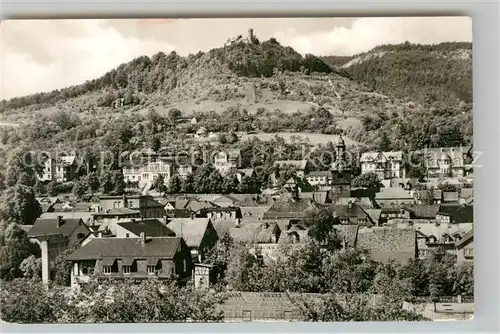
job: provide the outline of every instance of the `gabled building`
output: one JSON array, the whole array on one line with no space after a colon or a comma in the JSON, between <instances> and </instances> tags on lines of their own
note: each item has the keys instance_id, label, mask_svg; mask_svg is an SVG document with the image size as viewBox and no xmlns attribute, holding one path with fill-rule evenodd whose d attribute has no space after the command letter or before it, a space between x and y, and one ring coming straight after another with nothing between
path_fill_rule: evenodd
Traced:
<instances>
[{"instance_id":1,"label":"gabled building","mask_svg":"<svg viewBox=\"0 0 500 334\"><path fill-rule=\"evenodd\" d=\"M404 263L411 259L415 259L417 256L417 244L416 231L413 229L399 229L388 227L374 227L370 228L363 228L358 231L356 247L368 250L373 261L386 263L392 260L400 263Z\"/></svg>"},{"instance_id":2,"label":"gabled building","mask_svg":"<svg viewBox=\"0 0 500 334\"><path fill-rule=\"evenodd\" d=\"M460 240L456 242L457 260L459 263L466 262L474 262L474 231L472 228L469 232L462 236Z\"/></svg>"},{"instance_id":3,"label":"gabled building","mask_svg":"<svg viewBox=\"0 0 500 334\"><path fill-rule=\"evenodd\" d=\"M417 204L441 204L443 200L443 193L441 190L437 189L418 189L420 190L415 190L414 193L415 199Z\"/></svg>"},{"instance_id":4,"label":"gabled building","mask_svg":"<svg viewBox=\"0 0 500 334\"><path fill-rule=\"evenodd\" d=\"M96 238L79 249L68 258L72 265L71 276L71 285L76 288L82 282L88 282L92 277L99 280L118 279L132 279L137 282L154 277L160 279L170 278L175 275L183 282L192 276L193 265L188 247L181 237L146 237L143 232L139 238Z\"/></svg>"},{"instance_id":5,"label":"gabled building","mask_svg":"<svg viewBox=\"0 0 500 334\"><path fill-rule=\"evenodd\" d=\"M231 228L228 232L232 239L239 242L250 244L270 244L268 243L276 244L280 238L281 232L280 228L276 222L268 221L263 221L255 223L248 223L240 224Z\"/></svg>"},{"instance_id":6,"label":"gabled building","mask_svg":"<svg viewBox=\"0 0 500 334\"><path fill-rule=\"evenodd\" d=\"M375 225L378 223L372 220L370 216L361 206L356 203L350 203L346 205L341 205L337 204L332 206L333 216L339 220L341 224L352 224L370 226Z\"/></svg>"},{"instance_id":7,"label":"gabled building","mask_svg":"<svg viewBox=\"0 0 500 334\"><path fill-rule=\"evenodd\" d=\"M331 171L331 197L333 203L337 203L341 198L350 197L351 195L351 167L347 157L346 146L342 136L339 136L335 149L335 155L336 159L332 164L330 171Z\"/></svg>"},{"instance_id":8,"label":"gabled building","mask_svg":"<svg viewBox=\"0 0 500 334\"><path fill-rule=\"evenodd\" d=\"M215 169L216 169L223 175L227 174L231 169L238 169L241 164L241 149L233 149L226 151L221 151L217 152L214 156L213 164Z\"/></svg>"},{"instance_id":9,"label":"gabled building","mask_svg":"<svg viewBox=\"0 0 500 334\"><path fill-rule=\"evenodd\" d=\"M202 262L207 251L214 246L219 238L216 230L213 224L209 218L173 218L166 226L175 233L177 237L182 237L185 241L190 250L194 262Z\"/></svg>"},{"instance_id":10,"label":"gabled building","mask_svg":"<svg viewBox=\"0 0 500 334\"><path fill-rule=\"evenodd\" d=\"M103 233L109 237L124 238L139 238L141 233L143 233L148 237L162 237L167 236L172 237L177 235L164 224L164 223L157 219L137 220L133 219L119 222L112 222L99 226L98 232Z\"/></svg>"},{"instance_id":11,"label":"gabled building","mask_svg":"<svg viewBox=\"0 0 500 334\"><path fill-rule=\"evenodd\" d=\"M361 173L363 174L371 172L377 174L381 180L389 179L394 178L405 178L405 170L403 162L403 151L396 151L394 152L366 152L362 154L360 159L361 167Z\"/></svg>"},{"instance_id":12,"label":"gabled building","mask_svg":"<svg viewBox=\"0 0 500 334\"><path fill-rule=\"evenodd\" d=\"M141 219L154 218L161 218L166 215L164 205L155 200L151 196L143 195L125 195L121 196L99 196L99 212L94 215L109 213L118 209L127 209L132 211L139 212ZM136 217L128 217L131 218L138 218Z\"/></svg>"},{"instance_id":13,"label":"gabled building","mask_svg":"<svg viewBox=\"0 0 500 334\"><path fill-rule=\"evenodd\" d=\"M375 201L380 207L395 206L410 205L415 203L415 199L414 196L413 191L409 191L398 187L393 188L381 188L380 191L375 194Z\"/></svg>"},{"instance_id":14,"label":"gabled building","mask_svg":"<svg viewBox=\"0 0 500 334\"><path fill-rule=\"evenodd\" d=\"M42 174L39 178L42 181L47 181L66 182L71 181L74 179L77 168L76 155L69 155L67 156L59 156L55 158L49 157L45 160L44 164L44 168Z\"/></svg>"},{"instance_id":15,"label":"gabled building","mask_svg":"<svg viewBox=\"0 0 500 334\"><path fill-rule=\"evenodd\" d=\"M423 150L425 164L427 171L427 177L466 177L472 170L471 166L468 164L472 158L472 154L471 147L442 147L440 148L427 148Z\"/></svg>"},{"instance_id":16,"label":"gabled building","mask_svg":"<svg viewBox=\"0 0 500 334\"><path fill-rule=\"evenodd\" d=\"M331 184L332 179L330 171L312 171L305 175L305 178L307 181L311 186L320 188L321 187L329 187Z\"/></svg>"},{"instance_id":17,"label":"gabled building","mask_svg":"<svg viewBox=\"0 0 500 334\"><path fill-rule=\"evenodd\" d=\"M268 211L263 214L263 219L300 219L305 218L310 212L314 212L319 211L320 205L309 199L305 199L293 200L278 200L274 202L268 210Z\"/></svg>"},{"instance_id":18,"label":"gabled building","mask_svg":"<svg viewBox=\"0 0 500 334\"><path fill-rule=\"evenodd\" d=\"M304 178L307 171L308 165L307 160L277 160L279 161L275 161L273 166L279 168L291 167L295 169L296 171L296 176L300 178Z\"/></svg>"}]
</instances>

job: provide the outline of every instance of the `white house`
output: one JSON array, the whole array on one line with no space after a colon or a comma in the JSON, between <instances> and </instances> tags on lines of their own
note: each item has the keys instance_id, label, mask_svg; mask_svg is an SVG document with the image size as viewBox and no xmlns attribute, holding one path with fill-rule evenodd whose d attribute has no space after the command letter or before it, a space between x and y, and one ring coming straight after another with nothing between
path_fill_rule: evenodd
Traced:
<instances>
[{"instance_id":1,"label":"white house","mask_svg":"<svg viewBox=\"0 0 500 334\"><path fill-rule=\"evenodd\" d=\"M362 154L360 159L361 167L361 174L372 172L378 175L381 180L395 178L405 178L405 172L403 160L403 151L396 151L392 152L366 152Z\"/></svg>"}]
</instances>

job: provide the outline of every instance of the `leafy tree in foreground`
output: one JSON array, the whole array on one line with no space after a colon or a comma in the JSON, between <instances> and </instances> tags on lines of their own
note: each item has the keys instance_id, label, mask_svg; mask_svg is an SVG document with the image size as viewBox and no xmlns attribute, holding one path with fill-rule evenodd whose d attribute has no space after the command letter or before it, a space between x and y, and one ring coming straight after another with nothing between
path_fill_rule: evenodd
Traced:
<instances>
[{"instance_id":1,"label":"leafy tree in foreground","mask_svg":"<svg viewBox=\"0 0 500 334\"><path fill-rule=\"evenodd\" d=\"M378 175L372 172L368 172L360 175L353 179L351 183L353 187L368 188L379 188L383 187L383 186Z\"/></svg>"},{"instance_id":2,"label":"leafy tree in foreground","mask_svg":"<svg viewBox=\"0 0 500 334\"><path fill-rule=\"evenodd\" d=\"M41 215L42 211L40 205L36 199L35 194L32 188L21 184L18 184L13 187L7 189L3 193L0 199L0 218L10 222L14 222L20 224L33 224L37 218Z\"/></svg>"},{"instance_id":3,"label":"leafy tree in foreground","mask_svg":"<svg viewBox=\"0 0 500 334\"><path fill-rule=\"evenodd\" d=\"M1 229L5 229L0 238L0 279L9 280L22 276L22 272L20 266L24 259L30 255L29 251L30 245L25 231L20 228L17 224L12 223L7 226L2 226Z\"/></svg>"}]
</instances>

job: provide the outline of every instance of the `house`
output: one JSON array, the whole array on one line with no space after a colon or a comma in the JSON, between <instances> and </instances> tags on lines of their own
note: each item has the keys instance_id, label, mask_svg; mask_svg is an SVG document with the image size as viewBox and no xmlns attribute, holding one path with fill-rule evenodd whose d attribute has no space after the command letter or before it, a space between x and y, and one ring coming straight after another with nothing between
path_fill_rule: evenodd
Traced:
<instances>
[{"instance_id":1,"label":"house","mask_svg":"<svg viewBox=\"0 0 500 334\"><path fill-rule=\"evenodd\" d=\"M88 235L91 231L89 227L79 218L72 219L68 218L63 218L63 216L59 216L54 218L38 218L30 229L27 234L28 238L33 242L39 244L40 238L48 238L48 253L49 259L53 259L61 252L76 245ZM56 238L52 238L53 235Z\"/></svg>"},{"instance_id":2,"label":"house","mask_svg":"<svg viewBox=\"0 0 500 334\"><path fill-rule=\"evenodd\" d=\"M296 171L296 176L300 178L304 178L307 170L308 165L307 160L277 160L279 161L275 161L273 166L278 168L291 167L295 169Z\"/></svg>"},{"instance_id":3,"label":"house","mask_svg":"<svg viewBox=\"0 0 500 334\"><path fill-rule=\"evenodd\" d=\"M388 221L392 219L403 218L409 219L410 217L410 212L406 209L406 205L402 207L398 205L388 205L390 206L385 206L381 207L380 223L383 224Z\"/></svg>"},{"instance_id":4,"label":"house","mask_svg":"<svg viewBox=\"0 0 500 334\"><path fill-rule=\"evenodd\" d=\"M425 165L427 172L427 176L431 178L436 177L465 177L470 168L468 164L472 157L471 147L442 147L440 148L427 148L423 150Z\"/></svg>"},{"instance_id":5,"label":"house","mask_svg":"<svg viewBox=\"0 0 500 334\"><path fill-rule=\"evenodd\" d=\"M138 238L142 232L148 237L176 236L175 232L174 232L167 227L165 223L157 219L138 220L132 219L131 220L116 222L110 222L99 226L98 232L104 233L106 235L118 238Z\"/></svg>"},{"instance_id":6,"label":"house","mask_svg":"<svg viewBox=\"0 0 500 334\"><path fill-rule=\"evenodd\" d=\"M276 244L280 238L281 230L276 222L271 222L262 221L255 223L248 223L240 224L229 229L228 233L232 239L238 242L246 243L251 244L267 244L269 243Z\"/></svg>"},{"instance_id":7,"label":"house","mask_svg":"<svg viewBox=\"0 0 500 334\"><path fill-rule=\"evenodd\" d=\"M410 190L414 188L419 183L417 178L392 178L387 180L389 184L385 187L399 187L404 188Z\"/></svg>"},{"instance_id":8,"label":"house","mask_svg":"<svg viewBox=\"0 0 500 334\"><path fill-rule=\"evenodd\" d=\"M221 220L228 220L230 219L236 222L240 220L242 216L240 208L236 207L211 207L207 208L204 208L199 211L199 217L205 217L209 218L213 222Z\"/></svg>"},{"instance_id":9,"label":"house","mask_svg":"<svg viewBox=\"0 0 500 334\"><path fill-rule=\"evenodd\" d=\"M126 209L137 212L138 211L141 219L152 218L162 218L166 213L163 205L148 195L125 195L121 196L99 196L99 214L105 213L109 213L117 209ZM129 217L133 219L137 217ZM95 216L98 215L96 212Z\"/></svg>"},{"instance_id":10,"label":"house","mask_svg":"<svg viewBox=\"0 0 500 334\"><path fill-rule=\"evenodd\" d=\"M127 208L114 208L112 209L107 209L106 211L102 211L91 213L92 217L91 220L93 226L96 225L106 224L112 222L116 222L124 220L133 219L141 219L141 211Z\"/></svg>"},{"instance_id":11,"label":"house","mask_svg":"<svg viewBox=\"0 0 500 334\"><path fill-rule=\"evenodd\" d=\"M460 194L459 203L462 204L469 205L473 204L473 188L463 188L460 190Z\"/></svg>"},{"instance_id":12,"label":"house","mask_svg":"<svg viewBox=\"0 0 500 334\"><path fill-rule=\"evenodd\" d=\"M458 204L459 202L459 193L457 192L443 192L443 199L442 203L445 204Z\"/></svg>"},{"instance_id":13,"label":"house","mask_svg":"<svg viewBox=\"0 0 500 334\"><path fill-rule=\"evenodd\" d=\"M437 189L420 189L414 191L415 199L417 204L441 204L443 199L443 194L441 190Z\"/></svg>"},{"instance_id":14,"label":"house","mask_svg":"<svg viewBox=\"0 0 500 334\"><path fill-rule=\"evenodd\" d=\"M125 182L137 183L140 188L144 188L148 184L153 184L160 175L162 175L164 179L164 183L168 185L172 176L174 175L175 165L171 160L158 157L145 162L134 160L130 160L123 162L122 167Z\"/></svg>"},{"instance_id":15,"label":"house","mask_svg":"<svg viewBox=\"0 0 500 334\"><path fill-rule=\"evenodd\" d=\"M390 226L397 228L401 228L405 229L412 228L417 232L417 236L418 254L419 258L425 258L430 256L435 249L442 248L452 255L456 255L456 250L455 243L462 239L464 235L474 228L472 223L453 224L449 223L442 223L438 220L416 219L409 220L403 219L395 219L390 222Z\"/></svg>"},{"instance_id":16,"label":"house","mask_svg":"<svg viewBox=\"0 0 500 334\"><path fill-rule=\"evenodd\" d=\"M399 263L403 263L411 259L415 259L417 256L417 244L416 231L413 229L399 229L384 227L372 227L370 228L363 228L358 231L356 247L359 248L368 250L373 261L386 263L393 260Z\"/></svg>"},{"instance_id":17,"label":"house","mask_svg":"<svg viewBox=\"0 0 500 334\"><path fill-rule=\"evenodd\" d=\"M88 226L93 225L93 212L89 211L65 211L63 212L48 212L42 213L42 215L38 218L43 219L55 219L59 217L60 216L64 219L80 219Z\"/></svg>"},{"instance_id":18,"label":"house","mask_svg":"<svg viewBox=\"0 0 500 334\"><path fill-rule=\"evenodd\" d=\"M438 215L440 207L440 205L438 204L415 204L411 205L405 206L403 208L409 212L409 218L412 219L436 219Z\"/></svg>"},{"instance_id":19,"label":"house","mask_svg":"<svg viewBox=\"0 0 500 334\"><path fill-rule=\"evenodd\" d=\"M330 171L310 171L305 177L305 178L310 185L319 187L320 186L330 186L332 180Z\"/></svg>"},{"instance_id":20,"label":"house","mask_svg":"<svg viewBox=\"0 0 500 334\"><path fill-rule=\"evenodd\" d=\"M362 207L355 203L351 203L344 205L340 204L332 205L331 208L333 211L333 218L338 219L341 224L354 224L370 226L376 224Z\"/></svg>"},{"instance_id":21,"label":"house","mask_svg":"<svg viewBox=\"0 0 500 334\"><path fill-rule=\"evenodd\" d=\"M228 220L220 220L213 223L213 225L217 233L218 237L218 239L221 239L225 237L228 233L230 229L241 223L239 222L235 222L234 220L230 219Z\"/></svg>"},{"instance_id":22,"label":"house","mask_svg":"<svg viewBox=\"0 0 500 334\"><path fill-rule=\"evenodd\" d=\"M244 178L251 178L255 176L255 170L252 168L246 168L244 169L239 169L236 171L236 175L239 182L242 183Z\"/></svg>"},{"instance_id":23,"label":"house","mask_svg":"<svg viewBox=\"0 0 500 334\"><path fill-rule=\"evenodd\" d=\"M301 192L299 196L303 199L310 199L317 203L322 204L328 204L332 203L332 200L331 191L327 190L325 191L315 191L309 192L311 191L305 192ZM343 199L338 199L341 200Z\"/></svg>"},{"instance_id":24,"label":"house","mask_svg":"<svg viewBox=\"0 0 500 334\"><path fill-rule=\"evenodd\" d=\"M415 199L412 191L408 191L402 188L397 187L395 188L381 188L380 191L375 194L375 200L377 204L381 207L391 206L396 205L396 206L401 205L406 205L415 203Z\"/></svg>"},{"instance_id":25,"label":"house","mask_svg":"<svg viewBox=\"0 0 500 334\"><path fill-rule=\"evenodd\" d=\"M261 219L264 217L264 213L269 210L270 206L271 205L262 205L258 206L241 206L240 208L242 219L242 220L247 219Z\"/></svg>"},{"instance_id":26,"label":"house","mask_svg":"<svg viewBox=\"0 0 500 334\"><path fill-rule=\"evenodd\" d=\"M166 226L178 236L183 238L189 248L194 261L195 262L202 262L206 252L214 246L219 238L216 230L213 224L209 218L173 218Z\"/></svg>"},{"instance_id":27,"label":"house","mask_svg":"<svg viewBox=\"0 0 500 334\"><path fill-rule=\"evenodd\" d=\"M39 203L43 213L48 212L52 212L54 211L54 207L53 207L56 203L60 203L60 201L58 197L36 197L37 202Z\"/></svg>"},{"instance_id":28,"label":"house","mask_svg":"<svg viewBox=\"0 0 500 334\"><path fill-rule=\"evenodd\" d=\"M439 211L439 215L444 221L448 216L451 223L470 223L474 222L473 205L448 204L441 204Z\"/></svg>"},{"instance_id":29,"label":"house","mask_svg":"<svg viewBox=\"0 0 500 334\"><path fill-rule=\"evenodd\" d=\"M78 287L81 282L87 282L93 277L100 280L113 279L133 279L137 282L154 277L160 279L166 279L176 274L181 281L191 278L193 267L189 250L183 239L179 237L146 237L144 233L138 238L96 238L72 254L68 259L71 263L71 287Z\"/></svg>"},{"instance_id":30,"label":"house","mask_svg":"<svg viewBox=\"0 0 500 334\"><path fill-rule=\"evenodd\" d=\"M307 243L310 239L309 234L309 229L308 229L300 224L292 224L286 229L282 229L278 240L278 244L282 245L283 244L303 244Z\"/></svg>"},{"instance_id":31,"label":"house","mask_svg":"<svg viewBox=\"0 0 500 334\"><path fill-rule=\"evenodd\" d=\"M227 174L231 169L239 169L241 162L241 149L233 149L226 152L224 151L220 151L215 154L213 160L214 168L216 169L223 175Z\"/></svg>"},{"instance_id":32,"label":"house","mask_svg":"<svg viewBox=\"0 0 500 334\"><path fill-rule=\"evenodd\" d=\"M474 262L474 241L473 239L474 235L474 231L472 228L469 232L462 236L462 238L455 244L457 252L457 262L461 263L466 262Z\"/></svg>"},{"instance_id":33,"label":"house","mask_svg":"<svg viewBox=\"0 0 500 334\"><path fill-rule=\"evenodd\" d=\"M381 180L389 179L394 178L405 178L405 170L403 162L403 151L396 151L394 152L366 152L362 154L360 158L361 168L361 173L363 174L371 172L377 174Z\"/></svg>"},{"instance_id":34,"label":"house","mask_svg":"<svg viewBox=\"0 0 500 334\"><path fill-rule=\"evenodd\" d=\"M337 234L341 241L343 249L356 247L357 243L357 239L358 233L360 226L356 224L350 224L348 225L334 225L333 229L334 228Z\"/></svg>"},{"instance_id":35,"label":"house","mask_svg":"<svg viewBox=\"0 0 500 334\"><path fill-rule=\"evenodd\" d=\"M306 217L310 212L314 212L319 210L320 205L309 199L301 199L295 200L291 199L285 200L276 200L267 211L263 214L263 219L301 219Z\"/></svg>"},{"instance_id":36,"label":"house","mask_svg":"<svg viewBox=\"0 0 500 334\"><path fill-rule=\"evenodd\" d=\"M58 156L54 158L49 156L44 162L44 167L42 173L42 175L38 178L42 181L47 181L66 182L71 181L74 179L77 168L77 163L75 155L69 155L65 156Z\"/></svg>"}]
</instances>

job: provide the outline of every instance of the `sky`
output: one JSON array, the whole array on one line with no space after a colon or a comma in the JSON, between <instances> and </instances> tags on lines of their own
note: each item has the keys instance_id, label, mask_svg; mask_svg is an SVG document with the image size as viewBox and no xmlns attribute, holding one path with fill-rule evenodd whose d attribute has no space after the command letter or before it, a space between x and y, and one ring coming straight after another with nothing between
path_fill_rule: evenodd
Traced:
<instances>
[{"instance_id":1,"label":"sky","mask_svg":"<svg viewBox=\"0 0 500 334\"><path fill-rule=\"evenodd\" d=\"M168 53L174 50L182 56L222 46L231 36L246 35L250 27L261 41L274 37L282 44L290 46L302 54L311 53L317 55L351 55L367 51L380 44L394 44L409 41L414 43L429 44L450 41L463 41L472 42L472 20L467 17L431 17L367 18L302 18L202 19L152 19L18 20L8 20L0 22L0 99L7 99L76 85L98 77L121 64L143 55L151 56L160 51Z\"/></svg>"}]
</instances>

